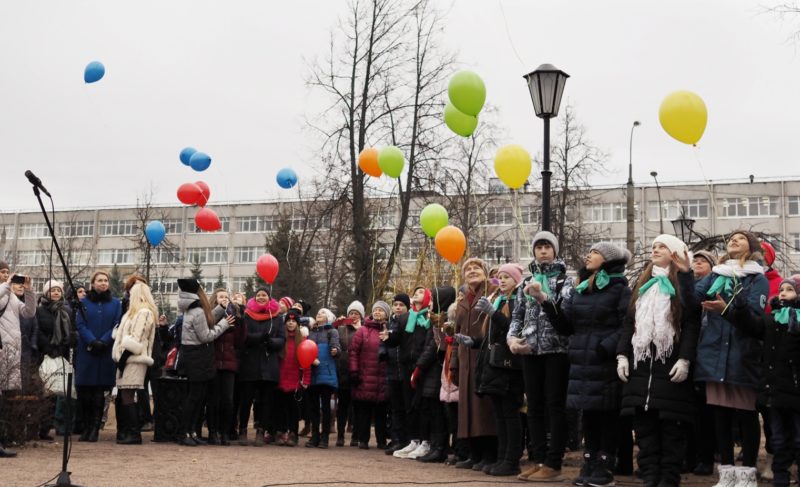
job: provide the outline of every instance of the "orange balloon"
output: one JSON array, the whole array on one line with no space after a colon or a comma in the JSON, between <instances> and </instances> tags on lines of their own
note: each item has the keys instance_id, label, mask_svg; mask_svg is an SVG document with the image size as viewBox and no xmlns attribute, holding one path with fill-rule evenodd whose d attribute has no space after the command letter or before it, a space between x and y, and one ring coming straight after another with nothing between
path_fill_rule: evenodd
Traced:
<instances>
[{"instance_id":1,"label":"orange balloon","mask_svg":"<svg viewBox=\"0 0 800 487\"><path fill-rule=\"evenodd\" d=\"M376 148L365 148L359 155L359 162L358 160L359 167L363 172L373 177L379 177L383 174L378 163L378 157L379 153Z\"/></svg>"},{"instance_id":2,"label":"orange balloon","mask_svg":"<svg viewBox=\"0 0 800 487\"><path fill-rule=\"evenodd\" d=\"M435 246L439 254L446 260L455 265L463 256L466 249L466 239L464 233L457 227L450 225L438 231L435 237Z\"/></svg>"}]
</instances>

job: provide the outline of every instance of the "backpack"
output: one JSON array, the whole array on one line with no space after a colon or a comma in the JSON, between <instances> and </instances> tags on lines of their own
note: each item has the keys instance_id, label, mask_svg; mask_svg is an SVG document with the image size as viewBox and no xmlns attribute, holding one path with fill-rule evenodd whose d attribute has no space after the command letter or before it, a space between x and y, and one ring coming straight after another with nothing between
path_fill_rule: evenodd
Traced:
<instances>
[{"instance_id":1,"label":"backpack","mask_svg":"<svg viewBox=\"0 0 800 487\"><path fill-rule=\"evenodd\" d=\"M164 367L165 371L170 372L176 372L178 368L180 346L182 340L183 314L177 318L175 323L170 327L169 332L173 339L174 345L167 354L166 361Z\"/></svg>"}]
</instances>

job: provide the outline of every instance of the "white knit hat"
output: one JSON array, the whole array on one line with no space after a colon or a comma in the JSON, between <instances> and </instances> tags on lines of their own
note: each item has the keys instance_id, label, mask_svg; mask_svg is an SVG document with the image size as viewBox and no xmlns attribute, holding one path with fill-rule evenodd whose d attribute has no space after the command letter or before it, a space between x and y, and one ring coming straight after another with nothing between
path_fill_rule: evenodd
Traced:
<instances>
[{"instance_id":1,"label":"white knit hat","mask_svg":"<svg viewBox=\"0 0 800 487\"><path fill-rule=\"evenodd\" d=\"M336 316L335 315L330 309L326 308L321 308L320 311L324 313L326 315L327 319L327 324L331 325L336 320Z\"/></svg>"},{"instance_id":2,"label":"white knit hat","mask_svg":"<svg viewBox=\"0 0 800 487\"><path fill-rule=\"evenodd\" d=\"M364 306L360 301L356 300L357 301L353 301L348 307L347 310L347 314L354 310L360 313L362 319L365 315L365 310Z\"/></svg>"},{"instance_id":3,"label":"white knit hat","mask_svg":"<svg viewBox=\"0 0 800 487\"><path fill-rule=\"evenodd\" d=\"M43 286L42 291L43 295L47 295L52 288L58 288L62 290L62 295L64 289L63 285L60 281L54 279L47 281Z\"/></svg>"},{"instance_id":4,"label":"white knit hat","mask_svg":"<svg viewBox=\"0 0 800 487\"><path fill-rule=\"evenodd\" d=\"M661 243L669 249L671 253L675 253L681 258L688 252L688 248L686 244L681 240L675 236L667 234L663 234L656 237L653 241L653 246L657 243Z\"/></svg>"}]
</instances>

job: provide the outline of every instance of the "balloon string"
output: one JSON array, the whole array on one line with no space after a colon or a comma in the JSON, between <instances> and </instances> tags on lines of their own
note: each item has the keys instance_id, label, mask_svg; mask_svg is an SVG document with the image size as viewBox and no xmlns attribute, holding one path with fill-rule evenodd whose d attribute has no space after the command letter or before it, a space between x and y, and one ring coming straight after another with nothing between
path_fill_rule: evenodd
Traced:
<instances>
[{"instance_id":1,"label":"balloon string","mask_svg":"<svg viewBox=\"0 0 800 487\"><path fill-rule=\"evenodd\" d=\"M704 181L706 185L713 214L713 221L717 219L720 215L718 209L711 185L711 181L707 178L702 162L699 156L699 149L695 143L692 153L696 163L699 167ZM727 233L722 236L727 240Z\"/></svg>"}]
</instances>

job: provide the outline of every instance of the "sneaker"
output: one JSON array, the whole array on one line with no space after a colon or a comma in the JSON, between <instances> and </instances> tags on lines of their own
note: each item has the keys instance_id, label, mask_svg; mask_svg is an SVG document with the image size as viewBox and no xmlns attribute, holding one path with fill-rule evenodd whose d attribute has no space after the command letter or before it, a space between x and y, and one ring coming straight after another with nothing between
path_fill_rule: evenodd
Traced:
<instances>
[{"instance_id":1,"label":"sneaker","mask_svg":"<svg viewBox=\"0 0 800 487\"><path fill-rule=\"evenodd\" d=\"M583 456L584 460L583 464L579 472L579 475L573 481L573 485L578 486L583 486L587 485L587 479L590 475L595 462L594 456L589 452L585 452Z\"/></svg>"},{"instance_id":2,"label":"sneaker","mask_svg":"<svg viewBox=\"0 0 800 487\"><path fill-rule=\"evenodd\" d=\"M756 468L752 467L735 467L734 471L735 473L735 487L758 487L757 478L757 472Z\"/></svg>"},{"instance_id":3,"label":"sneaker","mask_svg":"<svg viewBox=\"0 0 800 487\"><path fill-rule=\"evenodd\" d=\"M719 482L712 487L735 487L737 484L737 478L735 468L737 468L732 465L720 465L718 468L719 478Z\"/></svg>"},{"instance_id":4,"label":"sneaker","mask_svg":"<svg viewBox=\"0 0 800 487\"><path fill-rule=\"evenodd\" d=\"M397 458L407 458L410 453L417 449L420 445L419 441L413 439L404 449L398 450L393 453L393 456Z\"/></svg>"},{"instance_id":5,"label":"sneaker","mask_svg":"<svg viewBox=\"0 0 800 487\"><path fill-rule=\"evenodd\" d=\"M553 482L561 480L561 471L552 468L544 465L532 474L528 476L525 480L529 481L538 482Z\"/></svg>"},{"instance_id":6,"label":"sneaker","mask_svg":"<svg viewBox=\"0 0 800 487\"><path fill-rule=\"evenodd\" d=\"M614 487L615 485L614 477L611 469L614 464L613 460L607 455L603 453L600 453L595 461L594 466L591 470L591 474L585 480L587 486L592 487Z\"/></svg>"},{"instance_id":7,"label":"sneaker","mask_svg":"<svg viewBox=\"0 0 800 487\"><path fill-rule=\"evenodd\" d=\"M427 455L430 451L430 443L427 441L423 441L418 447L407 455L406 458L412 459L416 459L423 456Z\"/></svg>"}]
</instances>

